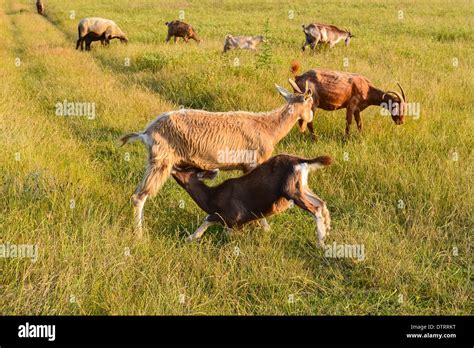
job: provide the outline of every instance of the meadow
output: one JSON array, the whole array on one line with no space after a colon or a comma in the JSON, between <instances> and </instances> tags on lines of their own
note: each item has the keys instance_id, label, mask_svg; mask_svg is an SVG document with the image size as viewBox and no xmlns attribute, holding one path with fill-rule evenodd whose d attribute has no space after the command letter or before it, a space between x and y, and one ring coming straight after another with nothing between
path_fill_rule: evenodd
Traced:
<instances>
[{"instance_id":1,"label":"meadow","mask_svg":"<svg viewBox=\"0 0 474 348\"><path fill-rule=\"evenodd\" d=\"M449 315L472 314L472 233L474 226L473 158L473 105L474 9L470 1L270 1L247 1L63 0L45 0L47 17L37 15L33 0L0 0L0 106L1 186L0 244L37 245L37 261L15 257L0 257L0 314L143 315ZM206 215L173 180L169 180L158 194L145 205L145 239L134 238L131 196L143 173L146 151L140 143L119 147L116 139L128 132L141 130L159 113L183 107L214 111L241 110L262 111L277 108L284 102L274 88L274 82L289 89L290 63L298 59L304 71L316 67L361 73L382 89L395 89L399 80L410 102L420 103L420 118L409 117L404 125L397 126L375 106L363 111L364 131L359 135L354 125L350 139L344 137L345 111L318 111L315 116L316 141L294 129L276 148L275 153L288 153L311 158L328 153L337 163L310 176L309 186L328 203L333 229L327 244L364 245L365 259L329 258L317 244L314 220L298 208L269 219L271 230L266 232L254 224L229 237L221 226L212 226L198 243L184 242ZM94 15L115 20L131 41L125 46L114 40L105 49L95 42L90 53L75 50L78 20ZM300 24L312 22L329 23L350 28L356 36L347 48L343 43L316 53L300 51L304 38ZM269 43L259 52L237 51L221 54L225 34L256 35L266 32ZM166 22L182 15L196 30L204 42L165 44ZM95 103L95 117L56 115L57 104L65 101ZM218 182L240 173L220 173Z\"/></svg>"}]
</instances>

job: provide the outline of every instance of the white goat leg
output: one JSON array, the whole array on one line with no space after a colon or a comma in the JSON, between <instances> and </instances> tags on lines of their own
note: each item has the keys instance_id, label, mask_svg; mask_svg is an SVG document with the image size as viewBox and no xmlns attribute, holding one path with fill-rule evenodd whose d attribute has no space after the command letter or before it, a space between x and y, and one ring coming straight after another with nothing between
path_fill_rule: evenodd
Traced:
<instances>
[{"instance_id":1,"label":"white goat leg","mask_svg":"<svg viewBox=\"0 0 474 348\"><path fill-rule=\"evenodd\" d=\"M330 228L331 230L330 224L331 220L330 218L330 214L324 201L323 201L311 191L308 189L306 189L305 192L306 197L317 207L321 207L322 209L322 214L323 220L326 230L326 236L328 235Z\"/></svg>"},{"instance_id":2,"label":"white goat leg","mask_svg":"<svg viewBox=\"0 0 474 348\"><path fill-rule=\"evenodd\" d=\"M269 231L271 228L266 219L267 218L263 218L259 220L259 222L261 226L264 231Z\"/></svg>"},{"instance_id":3,"label":"white goat leg","mask_svg":"<svg viewBox=\"0 0 474 348\"><path fill-rule=\"evenodd\" d=\"M218 222L211 222L207 220L210 217L208 216L207 216L204 221L195 232L186 239L186 241L190 242L196 240L200 238L207 229L209 227L213 225L218 224Z\"/></svg>"},{"instance_id":4,"label":"white goat leg","mask_svg":"<svg viewBox=\"0 0 474 348\"><path fill-rule=\"evenodd\" d=\"M144 195L139 198L139 196L135 195L134 194L133 199L135 218L135 222L137 231L137 235L140 239L143 235L143 231L142 226L143 228L144 210L144 205L148 195Z\"/></svg>"},{"instance_id":5,"label":"white goat leg","mask_svg":"<svg viewBox=\"0 0 474 348\"><path fill-rule=\"evenodd\" d=\"M324 221L324 222L326 229L326 238L329 234L330 229L331 231L331 222L329 210L327 208L325 203L322 208L322 214Z\"/></svg>"},{"instance_id":6,"label":"white goat leg","mask_svg":"<svg viewBox=\"0 0 474 348\"><path fill-rule=\"evenodd\" d=\"M321 247L324 247L324 240L326 236L326 228L324 222L323 216L321 212L321 208L318 208L318 209L315 215L314 215L316 223L316 227L318 240Z\"/></svg>"}]
</instances>

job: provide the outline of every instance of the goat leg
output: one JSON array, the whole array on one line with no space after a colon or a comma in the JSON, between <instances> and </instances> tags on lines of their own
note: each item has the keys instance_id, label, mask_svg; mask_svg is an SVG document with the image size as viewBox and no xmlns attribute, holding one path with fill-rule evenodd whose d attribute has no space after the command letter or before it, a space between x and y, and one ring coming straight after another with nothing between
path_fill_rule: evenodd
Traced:
<instances>
[{"instance_id":1,"label":"goat leg","mask_svg":"<svg viewBox=\"0 0 474 348\"><path fill-rule=\"evenodd\" d=\"M302 209L309 212L314 218L316 222L316 229L319 245L324 248L324 240L326 237L326 227L328 224L325 220L325 215L328 215L326 211L324 215L323 213L324 202L317 197L316 195L312 194L308 194L308 191L304 192L306 193L296 192L290 196L296 205Z\"/></svg>"},{"instance_id":2,"label":"goat leg","mask_svg":"<svg viewBox=\"0 0 474 348\"><path fill-rule=\"evenodd\" d=\"M143 207L148 196L154 196L169 177L173 166L173 162L165 158L156 158L151 160L148 165L144 176L141 183L138 185L132 198L134 207L136 228L138 228L138 237L142 237L143 214Z\"/></svg>"},{"instance_id":3,"label":"goat leg","mask_svg":"<svg viewBox=\"0 0 474 348\"><path fill-rule=\"evenodd\" d=\"M308 199L312 201L315 205L319 205L322 204L322 211L323 221L325 226L326 232L326 237L331 229L331 227L330 222L331 224L330 214L327 208L327 207L326 203L319 198L316 194L307 188L305 191L306 196L307 195Z\"/></svg>"},{"instance_id":4,"label":"goat leg","mask_svg":"<svg viewBox=\"0 0 474 348\"><path fill-rule=\"evenodd\" d=\"M144 205L148 195L143 193L141 194L135 194L132 196L133 206L134 204L135 225L137 236L137 238L140 239L143 237L143 232L142 225L143 227L144 209Z\"/></svg>"},{"instance_id":5,"label":"goat leg","mask_svg":"<svg viewBox=\"0 0 474 348\"><path fill-rule=\"evenodd\" d=\"M346 127L345 132L346 136L348 136L350 132L350 127L352 123L353 113L353 111L352 110L348 108L346 112Z\"/></svg>"},{"instance_id":6,"label":"goat leg","mask_svg":"<svg viewBox=\"0 0 474 348\"><path fill-rule=\"evenodd\" d=\"M354 112L354 116L358 129L359 132L363 131L362 130L362 121L360 116L360 112L359 110L355 110Z\"/></svg>"},{"instance_id":7,"label":"goat leg","mask_svg":"<svg viewBox=\"0 0 474 348\"><path fill-rule=\"evenodd\" d=\"M187 242L191 242L201 238L204 233L207 229L207 228L211 226L219 223L219 222L212 219L212 215L208 215L204 220L203 222L193 234L189 236L186 240Z\"/></svg>"},{"instance_id":8,"label":"goat leg","mask_svg":"<svg viewBox=\"0 0 474 348\"><path fill-rule=\"evenodd\" d=\"M264 231L269 231L271 229L270 226L267 221L266 218L263 218L259 220L259 224L260 224Z\"/></svg>"}]
</instances>

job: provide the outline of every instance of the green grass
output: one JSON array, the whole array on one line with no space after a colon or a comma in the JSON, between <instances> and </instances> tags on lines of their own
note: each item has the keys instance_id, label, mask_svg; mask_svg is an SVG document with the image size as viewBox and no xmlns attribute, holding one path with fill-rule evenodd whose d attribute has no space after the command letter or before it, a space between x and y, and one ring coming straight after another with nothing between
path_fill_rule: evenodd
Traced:
<instances>
[{"instance_id":1,"label":"green grass","mask_svg":"<svg viewBox=\"0 0 474 348\"><path fill-rule=\"evenodd\" d=\"M473 314L471 277L473 214L473 139L472 6L466 1L401 1L326 1L315 6L309 2L193 1L178 2L143 0L130 1L48 0L46 19L36 14L33 2L24 0L0 0L0 49L1 187L0 244L38 244L39 256L35 263L23 258L0 258L0 314L338 314ZM374 107L363 111L364 133L344 141L344 111L317 112L315 126L320 139L316 142L294 130L276 147L275 153L288 153L310 157L330 153L338 163L311 176L310 186L328 203L334 227L328 243L364 244L366 260L327 258L317 245L312 218L296 208L270 219L272 230L265 233L255 224L228 238L221 227L210 228L199 243L187 244L183 239L197 227L205 215L173 180L168 181L157 197L148 202L145 209L147 236L142 242L134 239L130 196L142 176L146 155L140 143L119 148L115 140L125 132L140 130L159 113L183 106L211 110L270 110L283 104L273 86L274 82L288 87L289 65L296 58L304 69L321 67L362 73L383 89L393 89L397 80L405 87L409 101L421 103L421 117L398 127ZM115 19L131 40L127 46L113 41L108 49L94 43L92 52L75 51L77 21L89 15ZM314 21L349 27L356 36L348 48L341 44L316 54L301 51L301 24ZM262 33L269 18L271 64L258 68L258 54L234 51L222 56L223 37L228 33L253 35ZM165 44L165 21L177 18L181 9L203 39L203 44ZM64 100L96 103L97 118L55 116L55 104ZM240 174L223 172L219 180ZM404 20L398 20L398 10L404 10ZM349 67L343 67L343 58L349 58ZM287 18L290 10L294 11L295 19ZM15 58L20 58L21 66L15 66ZM77 18L68 19L73 9ZM405 208L396 207L400 199Z\"/></svg>"}]
</instances>

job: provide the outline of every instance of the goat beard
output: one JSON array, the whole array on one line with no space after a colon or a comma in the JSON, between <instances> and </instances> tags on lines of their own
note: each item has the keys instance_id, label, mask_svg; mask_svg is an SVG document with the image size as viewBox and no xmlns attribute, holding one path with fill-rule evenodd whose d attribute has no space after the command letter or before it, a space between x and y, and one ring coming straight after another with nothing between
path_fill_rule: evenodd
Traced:
<instances>
[{"instance_id":1,"label":"goat beard","mask_svg":"<svg viewBox=\"0 0 474 348\"><path fill-rule=\"evenodd\" d=\"M303 120L301 120L298 122L298 126L301 133L304 133L307 127L307 123L309 123Z\"/></svg>"}]
</instances>

